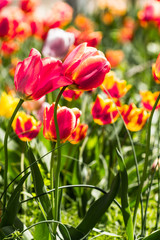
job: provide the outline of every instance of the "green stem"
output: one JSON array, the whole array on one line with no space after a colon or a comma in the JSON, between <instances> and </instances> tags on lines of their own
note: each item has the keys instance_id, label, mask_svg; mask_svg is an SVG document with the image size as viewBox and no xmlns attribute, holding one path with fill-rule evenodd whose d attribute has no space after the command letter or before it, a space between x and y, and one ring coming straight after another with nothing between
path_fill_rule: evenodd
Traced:
<instances>
[{"instance_id":1,"label":"green stem","mask_svg":"<svg viewBox=\"0 0 160 240\"><path fill-rule=\"evenodd\" d=\"M54 153L53 151L51 155L50 170L50 188L53 189L54 187ZM54 194L52 191L51 195L52 209L53 217L54 215L54 211L53 213L54 205ZM55 147L55 143L52 144L53 150Z\"/></svg>"},{"instance_id":2,"label":"green stem","mask_svg":"<svg viewBox=\"0 0 160 240\"><path fill-rule=\"evenodd\" d=\"M144 183L145 180L147 175L147 169L149 157L150 145L151 126L151 124L153 116L155 110L159 100L160 100L160 93L155 103L151 112L151 113L148 123L148 127L146 143L146 151L145 160L144 164L143 173L140 185L139 185L136 201L135 207L134 211L133 220L134 229L135 227L137 212L141 196L142 190Z\"/></svg>"},{"instance_id":3,"label":"green stem","mask_svg":"<svg viewBox=\"0 0 160 240\"><path fill-rule=\"evenodd\" d=\"M60 140L60 134L58 125L57 116L57 110L58 104L62 94L66 88L68 86L66 86L62 88L57 97L54 108L54 120L56 132L57 140L57 163L55 171L55 196L54 213L54 217L55 221L58 221L59 209L58 210L59 203L58 205L59 198L58 191L60 176L61 157L61 153ZM54 233L56 234L57 223L55 224L54 225ZM52 168L53 168L53 164L51 167L51 170ZM52 169L51 172L52 170L52 174L53 173Z\"/></svg>"},{"instance_id":4,"label":"green stem","mask_svg":"<svg viewBox=\"0 0 160 240\"><path fill-rule=\"evenodd\" d=\"M23 99L20 99L11 117L9 121L8 126L6 130L4 141L4 146L5 162L4 175L4 191L3 206L3 212L5 209L6 202L7 192L5 190L6 190L8 182L7 176L8 170L8 145L7 147L8 143L8 140L9 134L11 127L13 121L19 109L24 101Z\"/></svg>"}]
</instances>

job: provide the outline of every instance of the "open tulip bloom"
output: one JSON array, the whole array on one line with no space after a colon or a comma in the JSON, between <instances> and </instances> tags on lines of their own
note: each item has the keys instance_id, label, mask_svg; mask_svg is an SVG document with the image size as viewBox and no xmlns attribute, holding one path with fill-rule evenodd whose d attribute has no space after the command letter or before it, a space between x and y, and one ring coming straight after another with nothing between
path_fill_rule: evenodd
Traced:
<instances>
[{"instance_id":1,"label":"open tulip bloom","mask_svg":"<svg viewBox=\"0 0 160 240\"><path fill-rule=\"evenodd\" d=\"M41 55L37 50L33 48L30 52L29 57L18 63L16 68L15 73L14 81L16 89L22 99L27 100L33 100L31 99L37 100L48 93L53 91L60 87L66 86L73 83L70 79L64 77L62 73L62 65L61 61L55 59L50 57L48 57L41 59Z\"/></svg>"}]
</instances>

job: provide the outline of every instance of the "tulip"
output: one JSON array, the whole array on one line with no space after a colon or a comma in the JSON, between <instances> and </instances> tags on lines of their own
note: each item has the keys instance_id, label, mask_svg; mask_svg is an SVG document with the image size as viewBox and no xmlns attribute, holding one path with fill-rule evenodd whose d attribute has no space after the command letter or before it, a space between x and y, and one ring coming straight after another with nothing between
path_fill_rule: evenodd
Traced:
<instances>
[{"instance_id":1,"label":"tulip","mask_svg":"<svg viewBox=\"0 0 160 240\"><path fill-rule=\"evenodd\" d=\"M87 133L88 127L88 125L86 124L79 124L76 129L71 135L68 140L69 140L71 144L77 144L85 138Z\"/></svg>"},{"instance_id":2,"label":"tulip","mask_svg":"<svg viewBox=\"0 0 160 240\"><path fill-rule=\"evenodd\" d=\"M58 28L54 28L56 29L50 29L45 40L44 45L42 51L43 54L46 58L47 56L54 57L60 59L64 58L68 52L70 47L73 45L75 39L74 38L74 34L72 33L70 33Z\"/></svg>"},{"instance_id":3,"label":"tulip","mask_svg":"<svg viewBox=\"0 0 160 240\"><path fill-rule=\"evenodd\" d=\"M159 54L156 61L152 66L152 72L154 79L156 83L160 84L160 54Z\"/></svg>"},{"instance_id":4,"label":"tulip","mask_svg":"<svg viewBox=\"0 0 160 240\"><path fill-rule=\"evenodd\" d=\"M110 65L103 53L92 47L87 47L87 43L83 43L78 46L68 55L63 64L64 74L66 78L71 80L72 81L72 85L71 87L84 90L91 90L100 86L103 81L106 74L110 69Z\"/></svg>"},{"instance_id":5,"label":"tulip","mask_svg":"<svg viewBox=\"0 0 160 240\"><path fill-rule=\"evenodd\" d=\"M24 12L28 13L33 12L38 4L38 1L36 0L20 0L20 7Z\"/></svg>"},{"instance_id":6,"label":"tulip","mask_svg":"<svg viewBox=\"0 0 160 240\"><path fill-rule=\"evenodd\" d=\"M1 0L0 3L0 10L11 2L11 0Z\"/></svg>"},{"instance_id":7,"label":"tulip","mask_svg":"<svg viewBox=\"0 0 160 240\"><path fill-rule=\"evenodd\" d=\"M65 90L62 95L63 95L64 98L68 101L77 100L83 93L83 91L77 90L72 90L68 88L66 89Z\"/></svg>"},{"instance_id":8,"label":"tulip","mask_svg":"<svg viewBox=\"0 0 160 240\"><path fill-rule=\"evenodd\" d=\"M0 116L7 117L5 118L10 118L12 115L18 103L18 99L13 97L11 94L8 94L4 92L2 92L0 102Z\"/></svg>"},{"instance_id":9,"label":"tulip","mask_svg":"<svg viewBox=\"0 0 160 240\"><path fill-rule=\"evenodd\" d=\"M39 132L41 127L41 123L40 121L36 121L35 118L29 115L28 115L24 112L20 112L22 111L18 112L12 124L13 129L19 138L23 141L30 141L37 136Z\"/></svg>"},{"instance_id":10,"label":"tulip","mask_svg":"<svg viewBox=\"0 0 160 240\"><path fill-rule=\"evenodd\" d=\"M101 88L107 95L110 94L112 98L118 98L118 99L124 96L128 91L131 87L131 86L129 83L127 86L127 82L124 80L120 80L116 77L115 73L111 71L112 72L107 73L104 80L101 86L100 86Z\"/></svg>"},{"instance_id":11,"label":"tulip","mask_svg":"<svg viewBox=\"0 0 160 240\"><path fill-rule=\"evenodd\" d=\"M79 118L81 114L81 112L79 109L75 108L70 109L66 107L62 107L58 106L57 111L57 118L59 129L60 134L60 138L61 142L65 142L75 130L76 128L79 123ZM44 111L43 126L44 124L43 134L45 138L52 141L56 141L57 139L56 130L54 120L54 108L55 104L54 103L48 108L47 106Z\"/></svg>"},{"instance_id":12,"label":"tulip","mask_svg":"<svg viewBox=\"0 0 160 240\"><path fill-rule=\"evenodd\" d=\"M160 92L156 92L152 93L151 91L141 91L140 94L142 99L142 103L144 108L149 111L152 111L152 109L158 96L159 96ZM156 109L160 108L160 100L157 105Z\"/></svg>"},{"instance_id":13,"label":"tulip","mask_svg":"<svg viewBox=\"0 0 160 240\"><path fill-rule=\"evenodd\" d=\"M121 109L121 114L128 130L133 131L138 131L142 129L150 115L145 109L141 108L137 108L134 103L129 104L131 105L124 105Z\"/></svg>"},{"instance_id":14,"label":"tulip","mask_svg":"<svg viewBox=\"0 0 160 240\"><path fill-rule=\"evenodd\" d=\"M100 95L98 95L94 104L93 104L91 112L95 123L96 123L100 125L110 124L115 122L119 116L117 109L117 108L119 109L112 100L108 98L104 100Z\"/></svg>"},{"instance_id":15,"label":"tulip","mask_svg":"<svg viewBox=\"0 0 160 240\"><path fill-rule=\"evenodd\" d=\"M106 57L110 63L111 65L111 67L117 67L122 61L124 57L124 54L122 50L114 50L110 49L112 50L107 50L105 54L106 56Z\"/></svg>"},{"instance_id":16,"label":"tulip","mask_svg":"<svg viewBox=\"0 0 160 240\"><path fill-rule=\"evenodd\" d=\"M32 49L30 52L29 57L23 60L23 62L19 62L16 68L15 73L14 81L16 89L21 97L26 100L33 100L31 99L37 100L46 94L60 87L68 85L72 83L70 79L66 79L62 74L62 65L60 61L53 58L47 58L41 59L41 55L40 54L36 49Z\"/></svg>"}]
</instances>

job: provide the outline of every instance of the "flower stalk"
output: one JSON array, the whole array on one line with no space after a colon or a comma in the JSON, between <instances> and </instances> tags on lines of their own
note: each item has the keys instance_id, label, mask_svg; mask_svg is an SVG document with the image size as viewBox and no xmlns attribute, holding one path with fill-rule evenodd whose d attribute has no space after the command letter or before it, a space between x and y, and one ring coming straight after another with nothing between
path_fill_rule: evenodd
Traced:
<instances>
[{"instance_id":1,"label":"flower stalk","mask_svg":"<svg viewBox=\"0 0 160 240\"><path fill-rule=\"evenodd\" d=\"M10 119L7 127L4 139L4 148L5 160L4 177L4 189L3 206L3 211L5 210L6 202L7 193L6 189L8 184L8 176L7 178L8 170L8 140L9 134L11 127L13 121L19 109L24 101L23 99L20 99Z\"/></svg>"}]
</instances>

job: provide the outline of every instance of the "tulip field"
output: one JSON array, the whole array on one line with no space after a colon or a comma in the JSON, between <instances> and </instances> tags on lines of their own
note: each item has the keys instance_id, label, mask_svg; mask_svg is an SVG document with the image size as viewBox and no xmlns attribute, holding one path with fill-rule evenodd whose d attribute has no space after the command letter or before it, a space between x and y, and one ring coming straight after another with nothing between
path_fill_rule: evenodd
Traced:
<instances>
[{"instance_id":1,"label":"tulip field","mask_svg":"<svg viewBox=\"0 0 160 240\"><path fill-rule=\"evenodd\" d=\"M137 1L133 0L94 0L86 2L86 8L75 8L64 1L53 1L51 6L44 6L39 0L0 0L0 240L85 240L89 239L130 240L160 240L160 87L160 0Z\"/></svg>"}]
</instances>

